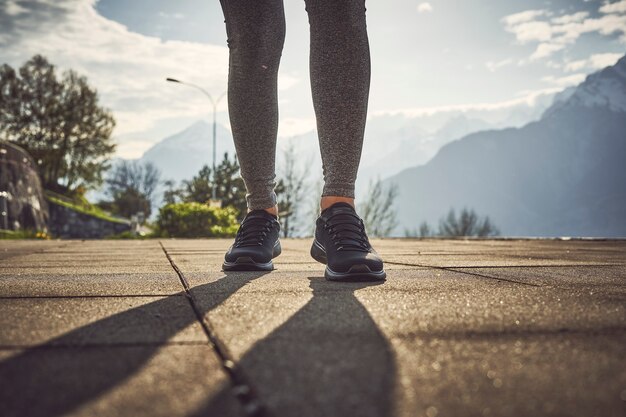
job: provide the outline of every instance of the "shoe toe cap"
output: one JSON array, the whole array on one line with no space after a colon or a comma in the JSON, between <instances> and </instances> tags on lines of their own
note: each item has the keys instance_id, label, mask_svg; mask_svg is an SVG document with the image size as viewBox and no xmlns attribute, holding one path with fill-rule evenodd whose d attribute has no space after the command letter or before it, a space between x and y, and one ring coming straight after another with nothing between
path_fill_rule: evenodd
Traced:
<instances>
[{"instance_id":1,"label":"shoe toe cap","mask_svg":"<svg viewBox=\"0 0 626 417\"><path fill-rule=\"evenodd\" d=\"M272 259L271 254L265 252L266 251L259 247L246 246L242 247L233 247L225 254L225 260L228 262L236 262L238 258L245 257L251 258L254 262L261 263L267 263Z\"/></svg>"},{"instance_id":2,"label":"shoe toe cap","mask_svg":"<svg viewBox=\"0 0 626 417\"><path fill-rule=\"evenodd\" d=\"M329 264L334 271L341 272L346 272L356 265L365 265L373 272L377 272L383 270L383 262L381 258L374 253L352 252L337 252L335 259L329 260Z\"/></svg>"}]
</instances>

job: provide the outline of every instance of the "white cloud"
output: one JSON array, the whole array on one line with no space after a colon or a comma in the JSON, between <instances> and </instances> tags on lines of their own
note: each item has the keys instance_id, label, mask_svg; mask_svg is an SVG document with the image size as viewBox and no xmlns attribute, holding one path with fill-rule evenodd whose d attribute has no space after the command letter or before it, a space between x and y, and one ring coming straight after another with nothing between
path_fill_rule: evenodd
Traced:
<instances>
[{"instance_id":1,"label":"white cloud","mask_svg":"<svg viewBox=\"0 0 626 417\"><path fill-rule=\"evenodd\" d=\"M577 61L572 61L565 64L564 70L567 72L573 72L578 71L587 67L588 63L587 60L575 60Z\"/></svg>"},{"instance_id":2,"label":"white cloud","mask_svg":"<svg viewBox=\"0 0 626 417\"><path fill-rule=\"evenodd\" d=\"M494 72L499 69L505 66L511 65L513 63L513 59L512 58L508 58L497 62L489 61L485 63L485 65L490 72Z\"/></svg>"},{"instance_id":3,"label":"white cloud","mask_svg":"<svg viewBox=\"0 0 626 417\"><path fill-rule=\"evenodd\" d=\"M420 13L426 13L434 11L432 5L428 2L421 2L417 7L417 11Z\"/></svg>"},{"instance_id":4,"label":"white cloud","mask_svg":"<svg viewBox=\"0 0 626 417\"><path fill-rule=\"evenodd\" d=\"M551 87L549 88L532 91L523 91L520 96L514 99L504 101L488 103L471 103L455 105L427 107L397 109L372 112L371 116L392 115L403 115L407 117L414 117L431 116L439 113L462 112L466 113L469 112L495 111L511 109L520 106L534 107L541 98L563 91L561 87Z\"/></svg>"},{"instance_id":5,"label":"white cloud","mask_svg":"<svg viewBox=\"0 0 626 417\"><path fill-rule=\"evenodd\" d=\"M600 53L598 54L593 54L587 59L572 61L567 63L564 68L566 72L572 72L580 70L586 68L595 70L604 68L615 64L623 55L619 53Z\"/></svg>"},{"instance_id":6,"label":"white cloud","mask_svg":"<svg viewBox=\"0 0 626 417\"><path fill-rule=\"evenodd\" d=\"M594 54L589 58L590 63L589 67L596 69L601 69L613 65L624 55L620 53L602 53L600 54Z\"/></svg>"},{"instance_id":7,"label":"white cloud","mask_svg":"<svg viewBox=\"0 0 626 417\"><path fill-rule=\"evenodd\" d=\"M590 18L580 22L554 26L552 30L555 35L555 40L564 43L573 43L583 34L596 32L602 35L607 36L621 33L623 38L626 33L626 15L611 15L603 15L599 18Z\"/></svg>"},{"instance_id":8,"label":"white cloud","mask_svg":"<svg viewBox=\"0 0 626 417\"><path fill-rule=\"evenodd\" d=\"M573 14L560 16L552 19L551 18L551 22L557 24L565 24L579 22L583 21L583 20L589 16L589 12L581 11L583 12L578 12Z\"/></svg>"},{"instance_id":9,"label":"white cloud","mask_svg":"<svg viewBox=\"0 0 626 417\"><path fill-rule=\"evenodd\" d=\"M529 10L521 12L502 17L502 21L508 26L514 26L526 22L533 20L539 16L543 16L549 14L547 10Z\"/></svg>"},{"instance_id":10,"label":"white cloud","mask_svg":"<svg viewBox=\"0 0 626 417\"><path fill-rule=\"evenodd\" d=\"M542 81L561 87L566 87L570 86L577 85L584 81L587 75L583 73L578 73L570 75L561 77L547 76L542 78Z\"/></svg>"},{"instance_id":11,"label":"white cloud","mask_svg":"<svg viewBox=\"0 0 626 417\"><path fill-rule=\"evenodd\" d=\"M537 47L534 53L530 56L530 60L533 61L547 57L558 51L563 49L566 45L555 43L540 43Z\"/></svg>"},{"instance_id":12,"label":"white cloud","mask_svg":"<svg viewBox=\"0 0 626 417\"><path fill-rule=\"evenodd\" d=\"M53 2L40 0L21 4L26 12L9 16L11 3L5 3L4 11L0 5L0 22L11 22L3 25L0 46L2 60L15 67L20 66L34 54L42 54L61 70L72 68L88 78L90 84L97 88L103 105L112 109L117 121L114 138L124 136L129 140L129 134L136 134L154 127L159 121L181 117L205 117L209 107L208 99L191 88L165 83L165 77L173 77L197 84L216 94L225 90L228 70L228 47L178 41L166 41L132 32L122 25L100 16L94 9L95 0L61 0ZM135 143L125 143L121 150L127 149L129 154L135 154L139 148L150 142L144 136ZM281 87L286 88L298 81L288 76L282 79ZM226 99L220 105L220 111L226 110Z\"/></svg>"},{"instance_id":13,"label":"white cloud","mask_svg":"<svg viewBox=\"0 0 626 417\"><path fill-rule=\"evenodd\" d=\"M565 14L548 19L551 14L543 10L530 10L512 15L506 16L502 19L506 31L514 34L517 42L521 44L538 43L537 47L530 57L530 62L549 57L558 51L562 50L575 43L583 34L594 33L605 36L619 35L622 42L626 42L626 14L615 14L622 11L622 3L626 8L626 0L620 2L603 5L600 9L604 14L592 18L588 12L582 11L569 14Z\"/></svg>"},{"instance_id":14,"label":"white cloud","mask_svg":"<svg viewBox=\"0 0 626 417\"><path fill-rule=\"evenodd\" d=\"M622 0L612 3L607 2L602 6L599 8L599 12L607 14L612 13L625 13L626 11L626 0Z\"/></svg>"},{"instance_id":15,"label":"white cloud","mask_svg":"<svg viewBox=\"0 0 626 417\"><path fill-rule=\"evenodd\" d=\"M530 21L518 24L506 26L506 30L513 33L518 41L523 44L536 41L542 42L550 40L552 36L552 27L548 22L536 21Z\"/></svg>"}]
</instances>

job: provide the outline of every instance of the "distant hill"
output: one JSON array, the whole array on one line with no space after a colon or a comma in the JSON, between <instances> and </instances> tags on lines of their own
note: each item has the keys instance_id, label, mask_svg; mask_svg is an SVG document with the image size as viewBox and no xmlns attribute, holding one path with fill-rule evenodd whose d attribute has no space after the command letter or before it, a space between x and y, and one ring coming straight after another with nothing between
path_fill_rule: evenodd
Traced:
<instances>
[{"instance_id":1,"label":"distant hill","mask_svg":"<svg viewBox=\"0 0 626 417\"><path fill-rule=\"evenodd\" d=\"M451 110L430 114L409 115L399 114L387 114L375 115L369 118L366 126L365 139L357 184L357 193L365 191L369 179L379 176L383 178L395 174L405 168L428 161L442 145L469 133L492 127L513 126L537 118L536 113L543 110L552 99L551 94L537 99L533 106L525 103L500 109ZM178 181L190 178L197 173L204 164L211 164L212 146L212 125L203 121L198 121L184 130L160 141L146 151L139 161L152 161L162 170L163 178ZM277 169L280 169L281 149L288 141L297 141L297 148L302 155L313 157L313 175L321 176L321 162L317 133L313 131L292 138L282 137L278 138ZM233 156L235 149L231 132L227 127L217 124L217 152L218 164L227 150Z\"/></svg>"},{"instance_id":2,"label":"distant hill","mask_svg":"<svg viewBox=\"0 0 626 417\"><path fill-rule=\"evenodd\" d=\"M418 112L414 114L393 113L372 115L367 122L364 145L356 187L357 199L364 198L369 181L377 177L384 178L397 173L406 168L427 162L444 145L469 133L490 128L519 125L538 118L538 112L543 111L552 101L552 94L536 97L535 102L523 102L512 105L494 108L478 106L472 109L452 109L433 112ZM179 183L196 175L203 165L212 163L212 125L203 121L198 121L182 131L165 138L148 149L138 161L151 161L162 171L162 180L173 180ZM277 176L281 175L282 150L288 142L295 142L298 153L304 156L302 162L311 157L310 180L315 181L322 176L320 152L316 131L312 131L295 137L279 137L277 147ZM235 149L231 132L227 127L217 124L217 163L221 161L225 152L234 155ZM90 198L95 201L106 198L104 190L90 191ZM163 186L156 190L156 200L160 202ZM120 159L114 159L114 165Z\"/></svg>"},{"instance_id":3,"label":"distant hill","mask_svg":"<svg viewBox=\"0 0 626 417\"><path fill-rule=\"evenodd\" d=\"M421 128L419 123L409 119L402 125L391 130L385 116L372 118L368 122L359 173L359 177L367 180L378 177L385 178L395 174L406 168L425 163L432 158L442 146L467 134L494 127L481 119L471 119L462 114L450 116L443 125L434 131L427 131ZM360 185L366 190L367 182L363 181Z\"/></svg>"},{"instance_id":4,"label":"distant hill","mask_svg":"<svg viewBox=\"0 0 626 417\"><path fill-rule=\"evenodd\" d=\"M163 180L170 179L180 182L195 176L204 164L212 165L212 125L203 121L198 121L186 129L159 142L146 151L140 159L141 162L152 162L161 170ZM231 132L223 126L217 124L217 144L216 155L217 165L223 159L224 153L228 152L230 156L234 155L235 151Z\"/></svg>"},{"instance_id":5,"label":"distant hill","mask_svg":"<svg viewBox=\"0 0 626 417\"><path fill-rule=\"evenodd\" d=\"M538 120L519 128L484 131L468 135L441 148L434 158L424 165L407 169L384 181L398 183L400 194L397 205L400 225L394 233L401 236L405 227L415 228L424 220L436 226L439 219L451 208L473 207L480 215L489 215L505 236L626 236L626 56L612 66L590 75L577 87L563 92Z\"/></svg>"}]
</instances>

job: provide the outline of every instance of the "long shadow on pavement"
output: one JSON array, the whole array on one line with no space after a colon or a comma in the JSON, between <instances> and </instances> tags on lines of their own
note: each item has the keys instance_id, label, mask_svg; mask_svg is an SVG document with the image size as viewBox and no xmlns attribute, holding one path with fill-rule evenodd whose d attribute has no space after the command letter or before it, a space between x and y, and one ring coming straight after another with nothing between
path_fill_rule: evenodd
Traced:
<instances>
[{"instance_id":1,"label":"long shadow on pavement","mask_svg":"<svg viewBox=\"0 0 626 417\"><path fill-rule=\"evenodd\" d=\"M115 387L133 375L154 356L167 340L197 320L182 292L177 294L116 314L66 333L43 344L27 348L21 353L0 362L0 414L5 417L14 416L43 416L52 417L66 414ZM222 279L195 287L200 294L211 294L212 303L206 306L207 311L217 306L232 294L252 280L259 278L268 272L252 272L241 274L228 274ZM127 339L137 338L138 342L125 346L110 344L92 345L94 337L102 339L101 335L122 335ZM147 335L133 334L139 330L145 331ZM145 343L145 337L155 342ZM167 320L175 316L177 320ZM144 325L151 321L153 325Z\"/></svg>"},{"instance_id":2,"label":"long shadow on pavement","mask_svg":"<svg viewBox=\"0 0 626 417\"><path fill-rule=\"evenodd\" d=\"M248 350L238 363L253 383L271 415L285 417L294 416L390 416L394 414L393 399L396 368L393 354L388 342L366 309L355 296L355 291L379 283L333 283L318 277L308 277L314 294L307 304L280 326ZM194 417L218 415L223 396L232 395L226 390L222 390Z\"/></svg>"},{"instance_id":3,"label":"long shadow on pavement","mask_svg":"<svg viewBox=\"0 0 626 417\"><path fill-rule=\"evenodd\" d=\"M251 380L271 415L283 416L393 416L393 400L395 364L390 346L365 308L353 293L373 283L330 283L319 277L309 277L313 298L283 324L253 346L237 364ZM192 313L181 320L181 306L189 308L183 292L114 315L74 330L40 345L28 348L21 353L0 362L0 402L3 416L57 416L67 414L104 394L134 375L153 357L166 341L197 319ZM234 273L214 282L193 287L192 292L206 314L251 280L259 278L266 273ZM161 326L149 326L144 329L157 342L149 344L139 342L131 346L108 345L86 346L95 335L120 333L130 322L137 323L141 317L163 317L165 324L168 317L180 317L172 324ZM232 392L226 387L205 404L194 416L226 415L224 406Z\"/></svg>"}]
</instances>

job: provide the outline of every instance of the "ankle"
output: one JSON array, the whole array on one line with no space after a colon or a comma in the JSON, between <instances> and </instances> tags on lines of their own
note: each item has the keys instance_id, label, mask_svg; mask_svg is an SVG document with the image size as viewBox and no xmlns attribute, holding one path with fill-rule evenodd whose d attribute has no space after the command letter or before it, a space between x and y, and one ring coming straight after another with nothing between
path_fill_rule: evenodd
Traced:
<instances>
[{"instance_id":1,"label":"ankle","mask_svg":"<svg viewBox=\"0 0 626 417\"><path fill-rule=\"evenodd\" d=\"M276 205L274 206L269 208L265 208L264 210L271 214L278 216L278 205ZM253 210L248 209L248 213L252 211Z\"/></svg>"},{"instance_id":2,"label":"ankle","mask_svg":"<svg viewBox=\"0 0 626 417\"><path fill-rule=\"evenodd\" d=\"M347 197L341 196L323 196L321 199L320 206L321 210L323 210L329 207L333 204L339 202L344 202L348 203L354 207L355 208L354 198Z\"/></svg>"}]
</instances>

